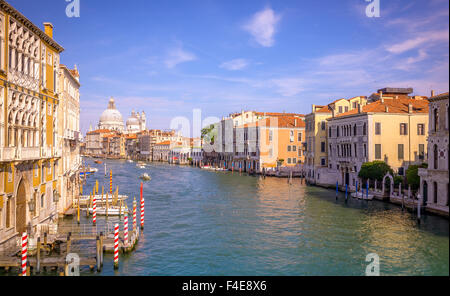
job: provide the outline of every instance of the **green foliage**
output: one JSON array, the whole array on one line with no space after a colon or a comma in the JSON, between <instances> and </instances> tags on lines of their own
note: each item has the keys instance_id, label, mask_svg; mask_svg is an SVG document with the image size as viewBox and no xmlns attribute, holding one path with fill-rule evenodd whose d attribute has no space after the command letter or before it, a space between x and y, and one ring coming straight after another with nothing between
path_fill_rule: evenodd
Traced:
<instances>
[{"instance_id":1,"label":"green foliage","mask_svg":"<svg viewBox=\"0 0 450 296\"><path fill-rule=\"evenodd\" d=\"M412 186L410 187L414 190L417 190L420 186L420 178L418 174L418 169L421 168L427 168L429 164L425 163L420 164L422 165L410 165L406 171L406 179L408 184Z\"/></svg>"},{"instance_id":2,"label":"green foliage","mask_svg":"<svg viewBox=\"0 0 450 296\"><path fill-rule=\"evenodd\" d=\"M394 181L394 186L398 186L401 182L402 183L402 187L405 188L405 185L404 178L401 176L398 175L393 177Z\"/></svg>"},{"instance_id":3,"label":"green foliage","mask_svg":"<svg viewBox=\"0 0 450 296\"><path fill-rule=\"evenodd\" d=\"M207 142L211 144L214 144L215 138L217 135L217 129L215 124L211 124L211 125L206 127L201 130L201 137Z\"/></svg>"},{"instance_id":4,"label":"green foliage","mask_svg":"<svg viewBox=\"0 0 450 296\"><path fill-rule=\"evenodd\" d=\"M278 159L277 161L281 166L283 164L284 160L285 159Z\"/></svg>"},{"instance_id":5,"label":"green foliage","mask_svg":"<svg viewBox=\"0 0 450 296\"><path fill-rule=\"evenodd\" d=\"M392 176L393 172L393 171L391 167L383 161L374 161L372 162L367 162L362 165L360 170L358 176L364 180L370 179L371 180L375 180L382 181L383 177L385 176L387 172L391 173Z\"/></svg>"}]
</instances>

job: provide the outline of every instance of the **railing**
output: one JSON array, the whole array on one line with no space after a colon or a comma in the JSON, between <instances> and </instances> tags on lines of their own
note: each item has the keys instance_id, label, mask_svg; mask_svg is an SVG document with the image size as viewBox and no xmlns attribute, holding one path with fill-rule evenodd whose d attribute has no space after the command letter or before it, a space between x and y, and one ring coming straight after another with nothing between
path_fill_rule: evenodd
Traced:
<instances>
[{"instance_id":1,"label":"railing","mask_svg":"<svg viewBox=\"0 0 450 296\"><path fill-rule=\"evenodd\" d=\"M0 160L3 161L11 161L15 159L16 148L14 147L10 147L6 148L0 148Z\"/></svg>"},{"instance_id":2,"label":"railing","mask_svg":"<svg viewBox=\"0 0 450 296\"><path fill-rule=\"evenodd\" d=\"M21 148L21 152L18 158L22 160L36 159L40 158L40 152L38 147L28 147L26 148Z\"/></svg>"}]
</instances>

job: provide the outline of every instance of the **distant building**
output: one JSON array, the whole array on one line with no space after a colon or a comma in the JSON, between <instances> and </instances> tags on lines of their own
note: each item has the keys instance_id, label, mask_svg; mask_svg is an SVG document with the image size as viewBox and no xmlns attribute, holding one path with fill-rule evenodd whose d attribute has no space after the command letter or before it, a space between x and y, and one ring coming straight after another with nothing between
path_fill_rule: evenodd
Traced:
<instances>
[{"instance_id":1,"label":"distant building","mask_svg":"<svg viewBox=\"0 0 450 296\"><path fill-rule=\"evenodd\" d=\"M423 203L429 211L434 212L448 216L449 212L449 158L449 92L435 96L433 95L429 98L428 149L428 169L419 169L419 174L421 178L420 191L422 197Z\"/></svg>"},{"instance_id":2,"label":"distant building","mask_svg":"<svg viewBox=\"0 0 450 296\"><path fill-rule=\"evenodd\" d=\"M152 159L154 161L164 162L168 162L169 160L169 156L172 142L170 141L166 141L155 144L153 148Z\"/></svg>"},{"instance_id":3,"label":"distant building","mask_svg":"<svg viewBox=\"0 0 450 296\"><path fill-rule=\"evenodd\" d=\"M98 128L100 130L108 130L120 132L124 132L124 128L123 119L121 113L116 109L115 102L114 98L111 97L108 104L108 109L104 110L100 117Z\"/></svg>"},{"instance_id":4,"label":"distant building","mask_svg":"<svg viewBox=\"0 0 450 296\"><path fill-rule=\"evenodd\" d=\"M147 121L146 116L144 111L143 110L141 115L139 112L132 111L131 116L127 119L126 124L126 132L129 133L137 133L146 130L146 125Z\"/></svg>"}]
</instances>

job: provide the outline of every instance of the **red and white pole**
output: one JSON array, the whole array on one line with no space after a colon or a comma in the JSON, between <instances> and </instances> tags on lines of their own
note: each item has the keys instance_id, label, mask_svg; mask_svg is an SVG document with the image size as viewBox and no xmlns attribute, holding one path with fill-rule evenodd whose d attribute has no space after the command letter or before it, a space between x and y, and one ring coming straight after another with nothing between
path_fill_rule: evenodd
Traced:
<instances>
[{"instance_id":1,"label":"red and white pole","mask_svg":"<svg viewBox=\"0 0 450 296\"><path fill-rule=\"evenodd\" d=\"M135 198L133 201L133 231L136 231L137 229L136 213L136 209L137 207Z\"/></svg>"},{"instance_id":2,"label":"red and white pole","mask_svg":"<svg viewBox=\"0 0 450 296\"><path fill-rule=\"evenodd\" d=\"M116 269L118 268L119 254L118 255L119 249L119 224L115 224L114 233L114 269Z\"/></svg>"},{"instance_id":3,"label":"red and white pole","mask_svg":"<svg viewBox=\"0 0 450 296\"><path fill-rule=\"evenodd\" d=\"M128 211L129 210L125 209L124 222L124 236L125 246L128 246Z\"/></svg>"},{"instance_id":4,"label":"red and white pole","mask_svg":"<svg viewBox=\"0 0 450 296\"><path fill-rule=\"evenodd\" d=\"M93 201L93 224L96 225L97 211L96 201L96 197L94 194Z\"/></svg>"},{"instance_id":5,"label":"red and white pole","mask_svg":"<svg viewBox=\"0 0 450 296\"><path fill-rule=\"evenodd\" d=\"M141 204L140 216L141 222L141 229L144 229L144 206L143 189L143 183L141 182L140 190Z\"/></svg>"},{"instance_id":6,"label":"red and white pole","mask_svg":"<svg viewBox=\"0 0 450 296\"><path fill-rule=\"evenodd\" d=\"M25 231L22 235L22 272L22 276L26 276L27 274L27 251L28 239L27 234Z\"/></svg>"}]
</instances>

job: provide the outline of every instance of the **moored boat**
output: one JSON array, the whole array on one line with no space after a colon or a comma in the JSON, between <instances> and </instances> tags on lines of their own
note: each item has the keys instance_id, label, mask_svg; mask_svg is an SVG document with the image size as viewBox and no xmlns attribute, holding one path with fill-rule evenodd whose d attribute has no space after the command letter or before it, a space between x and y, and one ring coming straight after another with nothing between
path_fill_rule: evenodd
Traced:
<instances>
[{"instance_id":1,"label":"moored boat","mask_svg":"<svg viewBox=\"0 0 450 296\"><path fill-rule=\"evenodd\" d=\"M145 181L147 181L151 180L151 177L146 173L145 173L141 175L140 178L141 179Z\"/></svg>"}]
</instances>

